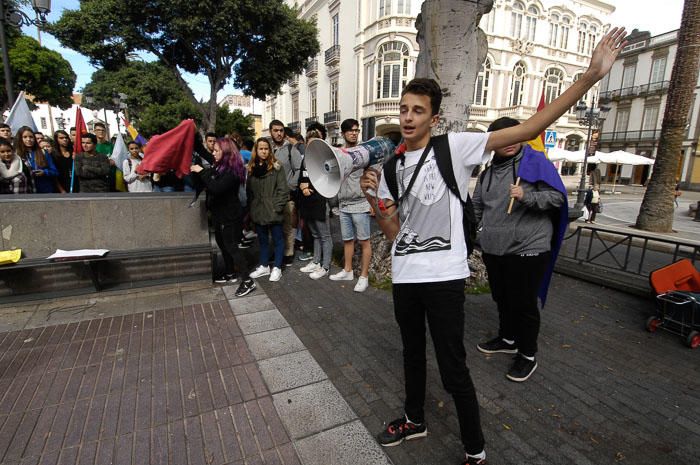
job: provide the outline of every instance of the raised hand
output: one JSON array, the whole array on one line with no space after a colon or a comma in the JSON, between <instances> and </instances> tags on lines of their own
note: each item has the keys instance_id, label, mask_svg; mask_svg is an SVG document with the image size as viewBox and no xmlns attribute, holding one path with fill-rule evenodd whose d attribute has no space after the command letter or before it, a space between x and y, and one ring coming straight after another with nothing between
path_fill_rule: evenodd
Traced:
<instances>
[{"instance_id":1,"label":"raised hand","mask_svg":"<svg viewBox=\"0 0 700 465\"><path fill-rule=\"evenodd\" d=\"M625 38L627 35L624 27L621 28L615 27L604 36L598 44L593 52L589 66L588 71L594 77L596 81L602 79L610 70L618 55L627 44Z\"/></svg>"}]
</instances>

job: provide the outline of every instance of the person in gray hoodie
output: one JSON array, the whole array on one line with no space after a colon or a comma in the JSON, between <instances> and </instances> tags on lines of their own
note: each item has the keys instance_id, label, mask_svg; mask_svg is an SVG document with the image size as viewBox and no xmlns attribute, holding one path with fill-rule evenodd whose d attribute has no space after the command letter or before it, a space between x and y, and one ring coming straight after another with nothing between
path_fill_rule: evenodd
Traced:
<instances>
[{"instance_id":1,"label":"person in gray hoodie","mask_svg":"<svg viewBox=\"0 0 700 465\"><path fill-rule=\"evenodd\" d=\"M495 150L492 162L480 176L472 199L477 220L481 225L480 243L491 289L493 299L496 303L499 315L499 330L497 338L476 345L478 350L486 354L500 353L517 354L506 376L510 381L521 382L527 380L537 367L535 358L540 322L540 314L537 300L539 287L551 258L550 254L553 231L552 215L556 213L565 201L565 197L559 192L543 182L532 184L518 179L516 174L523 154L523 144L519 143ZM496 120L489 127L488 132L519 125L519 121L505 117ZM514 199L512 209L509 214L510 199Z\"/></svg>"},{"instance_id":2,"label":"person in gray hoodie","mask_svg":"<svg viewBox=\"0 0 700 465\"><path fill-rule=\"evenodd\" d=\"M278 120L272 120L269 125L272 149L276 159L283 168L286 176L290 192L289 199L285 207L284 212L283 230L285 242L283 265L290 267L294 259L294 243L296 235L296 230L298 222L298 213L295 206L294 199L300 195L298 188L299 171L301 168L303 157L297 148L291 145L285 136L285 128L283 123Z\"/></svg>"}]
</instances>

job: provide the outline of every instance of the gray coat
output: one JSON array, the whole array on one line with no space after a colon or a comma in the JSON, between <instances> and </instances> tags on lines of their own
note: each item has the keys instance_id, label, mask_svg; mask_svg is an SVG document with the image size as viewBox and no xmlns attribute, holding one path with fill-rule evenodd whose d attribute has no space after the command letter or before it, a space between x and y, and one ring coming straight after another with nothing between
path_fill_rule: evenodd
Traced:
<instances>
[{"instance_id":1,"label":"gray coat","mask_svg":"<svg viewBox=\"0 0 700 465\"><path fill-rule=\"evenodd\" d=\"M261 225L278 224L283 222L283 216L284 208L289 198L289 189L286 182L285 170L281 167L279 163L275 163L274 168L259 178L249 173L247 184L247 199L250 210L251 219L255 223Z\"/></svg>"},{"instance_id":2,"label":"gray coat","mask_svg":"<svg viewBox=\"0 0 700 465\"><path fill-rule=\"evenodd\" d=\"M497 256L510 255L536 254L550 251L553 228L551 216L565 201L562 194L544 183L531 184L522 180L519 183L525 193L521 201L515 200L510 216L507 212L510 199L510 185L515 183L516 175L522 155L522 150L519 154L500 164L492 164L478 179L472 199L477 220L481 225L480 244L483 252Z\"/></svg>"}]
</instances>

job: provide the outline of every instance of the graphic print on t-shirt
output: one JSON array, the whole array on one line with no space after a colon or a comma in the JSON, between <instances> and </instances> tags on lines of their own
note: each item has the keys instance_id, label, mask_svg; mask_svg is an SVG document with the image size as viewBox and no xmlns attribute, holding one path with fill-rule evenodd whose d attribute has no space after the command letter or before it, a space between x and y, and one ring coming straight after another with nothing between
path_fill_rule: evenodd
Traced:
<instances>
[{"instance_id":1,"label":"graphic print on t-shirt","mask_svg":"<svg viewBox=\"0 0 700 465\"><path fill-rule=\"evenodd\" d=\"M429 158L421 168L414 186L409 194L405 196L400 206L401 229L396 239L395 256L403 256L411 254L451 250L451 234L450 201L448 191L440 176L439 171L433 157ZM400 179L400 190L404 189L415 169L415 165L406 169ZM416 186L420 186L417 193Z\"/></svg>"}]
</instances>

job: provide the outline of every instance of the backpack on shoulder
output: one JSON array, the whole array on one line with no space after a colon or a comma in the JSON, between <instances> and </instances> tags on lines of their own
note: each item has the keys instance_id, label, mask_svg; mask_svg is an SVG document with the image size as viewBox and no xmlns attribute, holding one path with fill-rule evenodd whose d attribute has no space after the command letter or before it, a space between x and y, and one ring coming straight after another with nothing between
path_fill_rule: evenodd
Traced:
<instances>
[{"instance_id":1,"label":"backpack on shoulder","mask_svg":"<svg viewBox=\"0 0 700 465\"><path fill-rule=\"evenodd\" d=\"M458 187L454 172L448 138L447 134L431 137L431 143L433 148L438 169L448 189L459 199L462 206L463 216L462 221L464 234L468 255L470 257L473 251L477 233L477 228L476 217L470 196L467 193L466 200L462 200ZM388 189L395 201L399 199L397 178L396 177L396 168L397 158L392 156L384 165L382 173L386 182ZM417 165L416 170L421 168Z\"/></svg>"}]
</instances>

